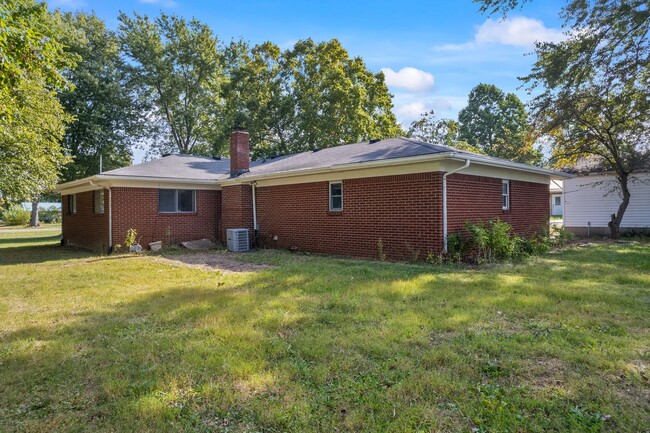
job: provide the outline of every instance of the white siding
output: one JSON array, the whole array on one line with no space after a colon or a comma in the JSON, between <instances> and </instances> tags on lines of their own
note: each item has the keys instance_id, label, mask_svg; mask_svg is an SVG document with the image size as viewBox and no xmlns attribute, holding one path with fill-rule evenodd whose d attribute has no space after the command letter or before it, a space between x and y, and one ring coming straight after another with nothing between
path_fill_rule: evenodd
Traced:
<instances>
[{"instance_id":1,"label":"white siding","mask_svg":"<svg viewBox=\"0 0 650 433\"><path fill-rule=\"evenodd\" d=\"M606 175L598 175L596 176L583 176L565 180L564 226L569 227L587 227L589 221L592 227L607 227L612 214L616 212L621 201L619 194L613 188L617 182L614 176ZM636 182L630 182L631 199L623 219L621 227L633 228L650 227L650 174L636 175Z\"/></svg>"}]
</instances>

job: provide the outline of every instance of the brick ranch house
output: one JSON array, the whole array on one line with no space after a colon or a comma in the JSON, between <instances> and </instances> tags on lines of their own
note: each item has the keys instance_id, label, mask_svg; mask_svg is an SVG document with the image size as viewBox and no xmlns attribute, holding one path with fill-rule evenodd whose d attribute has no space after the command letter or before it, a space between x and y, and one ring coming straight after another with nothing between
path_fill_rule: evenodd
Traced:
<instances>
[{"instance_id":1,"label":"brick ranch house","mask_svg":"<svg viewBox=\"0 0 650 433\"><path fill-rule=\"evenodd\" d=\"M445 251L446 234L461 230L466 221L481 221L498 218L511 224L517 233L530 234L549 223L549 182L569 176L562 173L404 138L376 140L266 159L251 162L248 132L236 129L230 137L230 160L186 155L173 155L59 185L56 190L62 194L64 244L106 251L116 244L121 244L130 228L136 228L142 246L158 240L168 244L205 238L224 243L228 228L249 228L251 240L264 247L279 248L294 247L302 251L376 258L380 239L384 254L391 259L424 258L429 252L438 253Z\"/></svg>"}]
</instances>

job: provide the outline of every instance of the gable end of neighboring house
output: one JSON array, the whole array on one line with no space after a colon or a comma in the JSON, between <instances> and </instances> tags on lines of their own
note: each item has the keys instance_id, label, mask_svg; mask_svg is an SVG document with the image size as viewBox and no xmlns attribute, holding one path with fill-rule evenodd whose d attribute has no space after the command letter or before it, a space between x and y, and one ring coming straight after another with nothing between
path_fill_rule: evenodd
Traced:
<instances>
[{"instance_id":1,"label":"gable end of neighboring house","mask_svg":"<svg viewBox=\"0 0 650 433\"><path fill-rule=\"evenodd\" d=\"M251 162L248 134L240 129L231 135L231 160L175 155L60 185L57 190L63 194L63 239L66 244L104 250L122 242L129 228L136 229L141 245L158 240L168 244L204 238L225 242L227 228L248 228L252 244L272 248L289 248L320 253L373 258L383 256L397 260L424 259L430 253L438 254L445 249L445 235L461 230L467 221L475 222L498 218L511 224L518 234L531 234L547 226L549 211L549 181L566 177L563 173L528 166L404 138L365 142ZM103 213L98 213L97 200L103 200Z\"/></svg>"}]
</instances>

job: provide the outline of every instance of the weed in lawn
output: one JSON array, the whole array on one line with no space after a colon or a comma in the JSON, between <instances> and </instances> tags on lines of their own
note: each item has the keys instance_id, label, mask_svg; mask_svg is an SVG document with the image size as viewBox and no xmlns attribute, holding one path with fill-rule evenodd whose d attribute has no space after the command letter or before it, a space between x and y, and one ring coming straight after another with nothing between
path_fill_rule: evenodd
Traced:
<instances>
[{"instance_id":1,"label":"weed in lawn","mask_svg":"<svg viewBox=\"0 0 650 433\"><path fill-rule=\"evenodd\" d=\"M642 431L647 425L649 338L647 315L650 298L650 250L647 244L611 244L567 250L514 265L495 265L473 269L351 260L268 251L238 256L238 260L274 265L252 272L227 274L134 256L105 257L55 246L56 238L22 234L0 234L0 399L2 431L337 431Z\"/></svg>"}]
</instances>

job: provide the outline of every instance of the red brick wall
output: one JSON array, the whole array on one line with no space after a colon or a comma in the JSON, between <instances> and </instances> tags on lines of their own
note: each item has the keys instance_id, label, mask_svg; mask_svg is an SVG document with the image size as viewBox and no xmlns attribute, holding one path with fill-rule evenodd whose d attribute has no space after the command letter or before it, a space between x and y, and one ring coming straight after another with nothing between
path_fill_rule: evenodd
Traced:
<instances>
[{"instance_id":1,"label":"red brick wall","mask_svg":"<svg viewBox=\"0 0 650 433\"><path fill-rule=\"evenodd\" d=\"M196 213L158 213L158 189L152 188L112 188L113 227L113 244L122 244L129 228L135 228L142 245L146 248L148 243L155 241L162 241L167 244L204 238L219 241L219 218L221 207L221 191L196 190Z\"/></svg>"},{"instance_id":2,"label":"red brick wall","mask_svg":"<svg viewBox=\"0 0 650 433\"><path fill-rule=\"evenodd\" d=\"M94 214L94 192L90 191L76 194L77 210L76 214L70 215L68 212L68 208L69 195L62 196L62 230L64 242L69 245L73 245L96 250L101 250L106 251L108 248L108 192L104 192L104 214Z\"/></svg>"},{"instance_id":3,"label":"red brick wall","mask_svg":"<svg viewBox=\"0 0 650 433\"><path fill-rule=\"evenodd\" d=\"M428 251L436 249L441 243L441 173L424 173L418 174L343 180L343 212L329 212L329 182L320 182L282 186L257 188L257 208L261 242L272 247L297 247L301 250L322 253L378 258L378 241L382 240L384 253L388 258L398 260L413 259L418 253L420 259L425 259ZM277 242L273 240L272 236L278 236Z\"/></svg>"},{"instance_id":4,"label":"red brick wall","mask_svg":"<svg viewBox=\"0 0 650 433\"><path fill-rule=\"evenodd\" d=\"M384 253L390 259L398 260L425 259L429 251L439 253L442 249L442 172L347 180L343 181L343 212L328 212L328 182L324 182L257 188L257 205L260 242L267 246L282 248L295 246L301 250L322 253L378 258L378 240L382 240ZM497 217L513 225L515 231L521 234L529 233L548 223L548 185L515 181L510 182L511 210L501 210L501 179L456 174L448 178L448 199L449 233L462 229L466 220L481 221Z\"/></svg>"},{"instance_id":5,"label":"red brick wall","mask_svg":"<svg viewBox=\"0 0 650 433\"><path fill-rule=\"evenodd\" d=\"M238 184L240 185L227 186L222 189L222 220L221 227L222 239L226 239L225 230L231 228L248 228L252 231L253 225L252 198L252 189L250 185Z\"/></svg>"},{"instance_id":6,"label":"red brick wall","mask_svg":"<svg viewBox=\"0 0 650 433\"><path fill-rule=\"evenodd\" d=\"M248 132L242 130L232 131L230 138L230 157L231 175L238 175L249 170L250 162L250 144Z\"/></svg>"},{"instance_id":7,"label":"red brick wall","mask_svg":"<svg viewBox=\"0 0 650 433\"><path fill-rule=\"evenodd\" d=\"M502 179L475 176L460 174L452 174L447 179L448 203L448 232L452 233L462 229L466 221L476 222L489 220L497 217L513 226L516 233L524 235L532 233L549 224L549 185L510 180L510 210L502 210Z\"/></svg>"}]
</instances>

